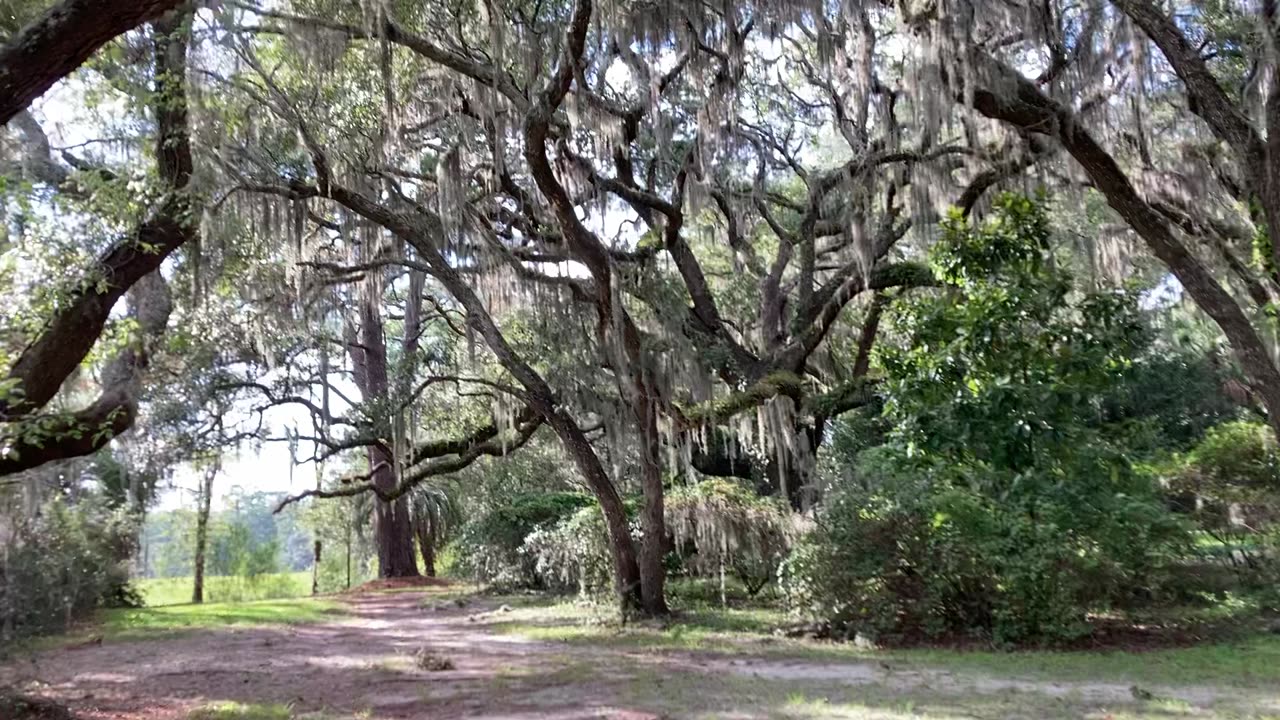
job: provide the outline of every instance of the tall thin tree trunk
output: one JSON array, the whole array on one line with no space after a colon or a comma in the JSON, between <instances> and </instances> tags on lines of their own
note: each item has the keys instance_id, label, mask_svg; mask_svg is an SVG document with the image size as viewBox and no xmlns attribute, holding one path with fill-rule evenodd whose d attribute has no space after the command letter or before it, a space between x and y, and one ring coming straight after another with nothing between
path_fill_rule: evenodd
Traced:
<instances>
[{"instance_id":1,"label":"tall thin tree trunk","mask_svg":"<svg viewBox=\"0 0 1280 720\"><path fill-rule=\"evenodd\" d=\"M318 538L314 540L313 553L313 565L312 578L311 595L319 595L319 577L322 549L322 541Z\"/></svg>"},{"instance_id":2,"label":"tall thin tree trunk","mask_svg":"<svg viewBox=\"0 0 1280 720\"><path fill-rule=\"evenodd\" d=\"M323 547L318 528L313 533L313 559L311 592L313 596L319 594L319 578ZM316 487L317 491L321 490L323 473L322 462L316 462L315 467L316 473ZM328 372L326 359L322 357L322 377L327 378ZM327 384L326 387L326 395L325 406L327 409Z\"/></svg>"},{"instance_id":3,"label":"tall thin tree trunk","mask_svg":"<svg viewBox=\"0 0 1280 720\"><path fill-rule=\"evenodd\" d=\"M202 604L204 599L204 582L208 529L214 480L220 469L220 457L215 456L210 466L205 469L198 500L198 509L196 530L194 564L193 570L194 574L192 604Z\"/></svg>"}]
</instances>

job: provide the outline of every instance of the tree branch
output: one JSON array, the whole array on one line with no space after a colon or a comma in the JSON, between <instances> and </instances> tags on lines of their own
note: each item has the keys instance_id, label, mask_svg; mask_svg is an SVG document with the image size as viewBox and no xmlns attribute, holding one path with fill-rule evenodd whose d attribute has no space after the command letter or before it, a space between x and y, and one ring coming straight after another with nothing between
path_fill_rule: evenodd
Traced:
<instances>
[{"instance_id":1,"label":"tree branch","mask_svg":"<svg viewBox=\"0 0 1280 720\"><path fill-rule=\"evenodd\" d=\"M101 47L118 36L177 7L182 0L63 0L21 31L0 49L0 125L5 124L60 80L73 72Z\"/></svg>"}]
</instances>

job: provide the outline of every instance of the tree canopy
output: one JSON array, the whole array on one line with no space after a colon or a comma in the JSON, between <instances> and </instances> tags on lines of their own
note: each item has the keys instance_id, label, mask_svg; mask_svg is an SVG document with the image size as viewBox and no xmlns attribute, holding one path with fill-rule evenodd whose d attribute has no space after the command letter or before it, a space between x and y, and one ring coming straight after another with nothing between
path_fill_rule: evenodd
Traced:
<instances>
[{"instance_id":1,"label":"tree canopy","mask_svg":"<svg viewBox=\"0 0 1280 720\"><path fill-rule=\"evenodd\" d=\"M977 0L697 3L669 0L358 0L19 4L0 55L4 206L0 476L96 452L129 431L180 456L238 443L287 442L297 461L354 468L280 504L373 494L382 572L416 574L413 546L443 539L435 485L477 463L555 442L601 510L615 586L625 604L663 613L669 488L707 476L728 478L806 512L823 498L822 451L851 421L883 406L894 432L944 455L1017 472L1043 466L1069 432L1093 433L1107 412L1130 412L1133 402L1106 394L1151 341L1142 319L1165 289L1187 299L1231 353L1218 358L1234 399L1280 430L1280 366L1275 348L1280 249L1268 236L1280 217L1280 92L1274 8L1192 1L988 2ZM625 498L639 492L635 534Z\"/></svg>"}]
</instances>

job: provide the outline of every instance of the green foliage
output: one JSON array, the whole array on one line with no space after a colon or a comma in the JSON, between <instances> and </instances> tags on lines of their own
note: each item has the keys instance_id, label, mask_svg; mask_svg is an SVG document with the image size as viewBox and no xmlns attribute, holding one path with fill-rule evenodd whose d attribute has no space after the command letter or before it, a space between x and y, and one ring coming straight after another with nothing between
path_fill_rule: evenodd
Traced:
<instances>
[{"instance_id":1,"label":"green foliage","mask_svg":"<svg viewBox=\"0 0 1280 720\"><path fill-rule=\"evenodd\" d=\"M1241 502L1257 501L1280 496L1280 457L1274 432L1268 425L1259 422L1235 421L1220 425L1209 430L1201 441L1184 458L1174 485L1179 489L1188 490L1220 501Z\"/></svg>"},{"instance_id":2,"label":"green foliage","mask_svg":"<svg viewBox=\"0 0 1280 720\"><path fill-rule=\"evenodd\" d=\"M895 305L890 315L895 328L912 338L908 346L886 348L880 355L888 377L886 412L896 427L896 437L914 457L951 456L1016 472L1040 463L1057 450L1079 444L1070 434L1087 429L1089 419L1098 415L1098 396L1118 380L1150 338L1134 294L1125 292L1073 293L1070 275L1054 265L1048 250L1048 228L1042 210L1028 199L1005 195L996 204L997 213L988 224L976 230L957 217L944 224L943 236L932 252L933 265L946 290L942 296L909 295Z\"/></svg>"},{"instance_id":3,"label":"green foliage","mask_svg":"<svg viewBox=\"0 0 1280 720\"><path fill-rule=\"evenodd\" d=\"M906 298L895 305L890 319L909 342L883 350L889 445L861 455L852 470L856 478L829 497L814 531L786 564L787 593L794 608L827 621L838 634L858 632L913 638L977 633L1000 643L1070 640L1088 632L1087 615L1127 598L1136 589L1148 592L1185 533L1163 506L1155 483L1134 469L1102 424L1100 397L1123 377L1150 340L1134 295L1126 292L1080 293L1049 251L1049 231L1042 209L1028 199L1003 195L992 219L977 229L956 216L948 222L931 258L943 292Z\"/></svg>"},{"instance_id":4,"label":"green foliage","mask_svg":"<svg viewBox=\"0 0 1280 720\"><path fill-rule=\"evenodd\" d=\"M1275 509L1280 493L1280 454L1273 429L1263 423L1237 420L1210 429L1201 441L1187 453L1174 456L1153 471L1167 482L1183 510L1196 520L1202 530L1202 541L1195 544L1198 555L1208 563L1226 568L1235 575L1239 589L1250 593L1265 609L1280 612L1280 520Z\"/></svg>"},{"instance_id":5,"label":"green foliage","mask_svg":"<svg viewBox=\"0 0 1280 720\"><path fill-rule=\"evenodd\" d=\"M130 587L127 561L135 548L137 529L136 518L124 510L111 510L89 500L72 507L55 497L35 518L19 521L0 554L0 638L11 639L61 631L97 607L136 606L140 600L135 590Z\"/></svg>"},{"instance_id":6,"label":"green foliage","mask_svg":"<svg viewBox=\"0 0 1280 720\"><path fill-rule=\"evenodd\" d=\"M233 576L249 579L278 571L279 546L275 539L255 542L248 525L243 522L236 521L230 524L212 539L210 550L210 569L214 574Z\"/></svg>"},{"instance_id":7,"label":"green foliage","mask_svg":"<svg viewBox=\"0 0 1280 720\"><path fill-rule=\"evenodd\" d=\"M865 457L861 471L876 478L872 489L851 485L829 496L816 526L783 565L784 586L791 609L828 622L836 635L866 634L903 641L974 634L1002 644L1069 640L1088 633L1087 614L1107 609L1158 579L1157 569L1170 559L1171 543L1180 537L1180 526L1166 513L1151 485L1134 473L1125 485L1109 474L1106 459L1076 470L1054 489L1029 485L1004 494L993 494L966 469L922 471L914 464L905 464L889 450Z\"/></svg>"},{"instance_id":8,"label":"green foliage","mask_svg":"<svg viewBox=\"0 0 1280 720\"><path fill-rule=\"evenodd\" d=\"M234 486L221 502L225 509L212 511L209 525L208 572L212 575L232 575L247 578L288 570L309 570L312 563L314 532L321 530L327 543L341 537L343 508L336 507L320 524L313 524L300 508L292 505L277 515L273 510L283 495L269 492L246 492ZM148 577L178 577L191 575L194 550L195 514L190 509L148 512L141 536L147 562L146 573Z\"/></svg>"},{"instance_id":9,"label":"green foliage","mask_svg":"<svg viewBox=\"0 0 1280 720\"><path fill-rule=\"evenodd\" d=\"M1101 419L1113 435L1120 430L1124 435L1124 443L1132 455L1154 455L1164 451L1185 451L1201 439L1209 429L1238 416L1241 410L1224 390L1235 380L1211 355L1186 348L1154 346L1135 358L1118 382L1108 387L1101 401Z\"/></svg>"},{"instance_id":10,"label":"green foliage","mask_svg":"<svg viewBox=\"0 0 1280 720\"><path fill-rule=\"evenodd\" d=\"M561 492L515 494L501 504L496 505L474 517L463 527L456 543L459 569L469 577L499 586L524 587L540 587L543 575L537 571L537 559L522 550L526 540L536 530L552 527L579 510L593 505L591 497L581 493Z\"/></svg>"}]
</instances>

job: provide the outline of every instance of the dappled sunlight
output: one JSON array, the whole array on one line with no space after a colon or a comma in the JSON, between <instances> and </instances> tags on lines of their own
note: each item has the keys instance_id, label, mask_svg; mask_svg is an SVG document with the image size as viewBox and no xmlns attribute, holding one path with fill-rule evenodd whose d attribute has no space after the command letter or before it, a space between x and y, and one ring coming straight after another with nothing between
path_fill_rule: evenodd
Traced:
<instances>
[{"instance_id":1,"label":"dappled sunlight","mask_svg":"<svg viewBox=\"0 0 1280 720\"><path fill-rule=\"evenodd\" d=\"M1175 720L1280 720L1280 0L0 0L0 720Z\"/></svg>"},{"instance_id":2,"label":"dappled sunlight","mask_svg":"<svg viewBox=\"0 0 1280 720\"><path fill-rule=\"evenodd\" d=\"M952 655L875 651L854 655L832 644L773 638L757 625L767 614L700 610L661 624L649 621L622 632L591 620L599 614L580 604L510 607L500 598L469 597L464 608L433 609L420 593L353 597L348 616L306 625L232 625L196 633L165 634L44 653L31 658L46 681L44 693L124 716L138 706L208 711L208 718L274 718L281 706L296 720L486 717L535 720L605 718L859 718L890 720L912 717L999 720L1008 717L1154 719L1192 712L1202 718L1248 717L1280 711L1273 685L1235 688L1188 682L1141 682L1141 700L1130 678L1099 672L1043 680L1033 665L1039 660L1046 678L1071 653ZM218 609L205 618L265 616L253 603ZM422 669L413 658L421 650L450 661L446 668ZM1167 679L1197 677L1193 657L1185 668L1163 667ZM19 665L4 669L10 679L22 679ZM102 672L103 667L129 667L129 672ZM555 640L556 631L567 633L568 641Z\"/></svg>"}]
</instances>

